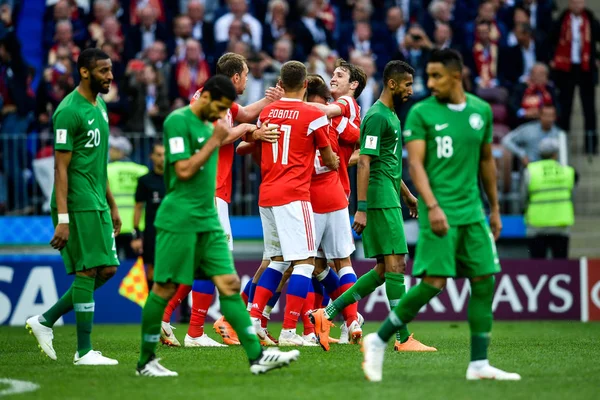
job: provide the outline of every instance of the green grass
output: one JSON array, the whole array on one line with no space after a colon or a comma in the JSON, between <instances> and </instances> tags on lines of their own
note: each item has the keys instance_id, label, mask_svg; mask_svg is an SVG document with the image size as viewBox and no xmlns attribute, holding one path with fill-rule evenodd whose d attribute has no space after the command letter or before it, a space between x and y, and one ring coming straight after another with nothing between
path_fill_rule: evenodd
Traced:
<instances>
[{"instance_id":1,"label":"green grass","mask_svg":"<svg viewBox=\"0 0 600 400\"><path fill-rule=\"evenodd\" d=\"M522 382L467 382L464 377L469 356L468 327L465 323L432 323L422 322L410 326L420 340L439 349L435 354L396 354L390 347L386 355L383 383L376 384L365 382L360 366L362 355L358 346L334 346L328 354L317 348L303 348L300 360L287 368L256 377L249 373L247 360L242 348L212 349L159 348L158 353L165 366L179 372L179 378L154 379L135 377L134 370L139 351L139 327L129 325L99 325L94 327L93 342L105 355L119 359L120 364L115 367L76 367L72 365L76 339L74 326L56 328L54 341L59 360L54 362L41 355L33 338L22 328L0 327L0 377L34 382L41 386L37 392L14 396L31 399L150 399L154 398L183 399L320 399L354 399L375 400L389 398L416 399L503 399L597 399L600 392L600 324L586 324L571 322L504 322L495 324L490 356L494 366L521 373ZM376 330L378 323L365 324L365 332ZM185 325L175 332L181 341L185 334Z\"/></svg>"}]
</instances>

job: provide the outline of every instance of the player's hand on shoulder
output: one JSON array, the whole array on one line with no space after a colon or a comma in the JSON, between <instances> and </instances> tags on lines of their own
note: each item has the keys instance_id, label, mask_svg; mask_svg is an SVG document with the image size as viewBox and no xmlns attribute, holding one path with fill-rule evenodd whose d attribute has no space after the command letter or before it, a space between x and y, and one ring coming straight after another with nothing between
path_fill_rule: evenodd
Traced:
<instances>
[{"instance_id":1,"label":"player's hand on shoulder","mask_svg":"<svg viewBox=\"0 0 600 400\"><path fill-rule=\"evenodd\" d=\"M446 215L445 214L439 205L434 205L436 206L430 208L428 215L431 228L434 234L441 237L445 236L448 232L449 226Z\"/></svg>"},{"instance_id":2,"label":"player's hand on shoulder","mask_svg":"<svg viewBox=\"0 0 600 400\"><path fill-rule=\"evenodd\" d=\"M284 95L284 90L280 86L277 86L273 87L269 87L265 92L265 98L271 102L273 102L281 99Z\"/></svg>"},{"instance_id":3,"label":"player's hand on shoulder","mask_svg":"<svg viewBox=\"0 0 600 400\"><path fill-rule=\"evenodd\" d=\"M260 128L256 129L252 134L253 139L256 141L262 141L270 143L274 143L277 142L280 136L279 125L275 124L271 124L267 121L262 124Z\"/></svg>"},{"instance_id":4,"label":"player's hand on shoulder","mask_svg":"<svg viewBox=\"0 0 600 400\"><path fill-rule=\"evenodd\" d=\"M217 140L219 144L223 143L226 139L230 133L230 129L227 123L224 119L219 119L215 124L214 126L213 137Z\"/></svg>"},{"instance_id":5,"label":"player's hand on shoulder","mask_svg":"<svg viewBox=\"0 0 600 400\"><path fill-rule=\"evenodd\" d=\"M359 235L362 233L366 226L367 222L367 216L366 212L362 211L357 211L354 217L354 221L352 227L355 232Z\"/></svg>"},{"instance_id":6,"label":"player's hand on shoulder","mask_svg":"<svg viewBox=\"0 0 600 400\"><path fill-rule=\"evenodd\" d=\"M500 214L499 210L492 210L490 214L490 216L489 221L491 230L494 237L494 240L498 240L499 237L502 229L502 223Z\"/></svg>"},{"instance_id":7,"label":"player's hand on shoulder","mask_svg":"<svg viewBox=\"0 0 600 400\"><path fill-rule=\"evenodd\" d=\"M59 250L63 249L66 245L69 238L70 231L68 223L64 223L60 224L57 224L53 237L50 242L50 244L54 249Z\"/></svg>"}]
</instances>

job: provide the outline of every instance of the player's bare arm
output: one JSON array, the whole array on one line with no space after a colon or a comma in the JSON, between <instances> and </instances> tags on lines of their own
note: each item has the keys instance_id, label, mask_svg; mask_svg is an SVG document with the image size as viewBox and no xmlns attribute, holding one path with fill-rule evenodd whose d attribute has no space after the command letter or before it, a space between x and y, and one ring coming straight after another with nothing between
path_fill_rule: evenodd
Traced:
<instances>
[{"instance_id":1,"label":"player's bare arm","mask_svg":"<svg viewBox=\"0 0 600 400\"><path fill-rule=\"evenodd\" d=\"M221 119L215 125L213 134L200 151L196 153L191 157L185 160L180 160L175 163L175 172L179 180L186 181L193 177L208 160L213 152L222 145L222 143L228 136L230 132L230 129L225 121Z\"/></svg>"},{"instance_id":2,"label":"player's bare arm","mask_svg":"<svg viewBox=\"0 0 600 400\"><path fill-rule=\"evenodd\" d=\"M112 193L110 187L108 180L107 179L106 188L106 198L110 209L114 235L115 237L119 235L121 230L122 223L116 202Z\"/></svg>"},{"instance_id":3,"label":"player's bare arm","mask_svg":"<svg viewBox=\"0 0 600 400\"><path fill-rule=\"evenodd\" d=\"M355 149L350 158L348 163L348 167L352 167L358 164L359 159L360 155L360 149Z\"/></svg>"},{"instance_id":4,"label":"player's bare arm","mask_svg":"<svg viewBox=\"0 0 600 400\"><path fill-rule=\"evenodd\" d=\"M230 129L230 131L227 137L223 142L222 145L226 145L234 142L245 135L251 133L258 128L254 124L246 123L242 123Z\"/></svg>"},{"instance_id":5,"label":"player's bare arm","mask_svg":"<svg viewBox=\"0 0 600 400\"><path fill-rule=\"evenodd\" d=\"M492 147L490 143L484 143L481 148L480 163L480 173L484 188L490 207L490 227L494 236L494 239L497 240L500 234L502 227L497 191L496 164L492 152Z\"/></svg>"},{"instance_id":6,"label":"player's bare arm","mask_svg":"<svg viewBox=\"0 0 600 400\"><path fill-rule=\"evenodd\" d=\"M266 90L265 98L244 107L240 106L236 117L235 121L241 123L250 123L256 120L263 108L264 108L269 104L283 97L283 89L279 87L273 87Z\"/></svg>"},{"instance_id":7,"label":"player's bare arm","mask_svg":"<svg viewBox=\"0 0 600 400\"><path fill-rule=\"evenodd\" d=\"M327 104L327 105L319 103L314 102L310 102L306 104L308 104L317 108L325 113L328 119L331 119L338 116L342 115L342 111L341 107L335 104Z\"/></svg>"},{"instance_id":8,"label":"player's bare arm","mask_svg":"<svg viewBox=\"0 0 600 400\"><path fill-rule=\"evenodd\" d=\"M63 151L57 150L55 153L55 193L57 209L57 212L59 216L59 222L56 226L53 237L50 242L50 245L55 249L60 250L65 247L69 237L68 207L67 205L68 183L68 170L72 157L72 152L68 151ZM63 215L67 216L66 221L61 221Z\"/></svg>"},{"instance_id":9,"label":"player's bare arm","mask_svg":"<svg viewBox=\"0 0 600 400\"><path fill-rule=\"evenodd\" d=\"M331 146L325 146L327 147L319 148L319 149L323 162L326 166L332 170L337 170L339 166L339 156L332 150Z\"/></svg>"},{"instance_id":10,"label":"player's bare arm","mask_svg":"<svg viewBox=\"0 0 600 400\"><path fill-rule=\"evenodd\" d=\"M418 217L418 209L417 205L418 201L416 197L412 193L406 185L402 179L401 182L401 195L402 199L409 208L409 212L411 217L416 218Z\"/></svg>"},{"instance_id":11,"label":"player's bare arm","mask_svg":"<svg viewBox=\"0 0 600 400\"><path fill-rule=\"evenodd\" d=\"M136 202L134 207L133 224L134 229L137 231L140 223L142 214L144 207L144 202ZM143 239L138 232L138 237L134 238L131 242L131 246L133 250L136 254L143 254Z\"/></svg>"},{"instance_id":12,"label":"player's bare arm","mask_svg":"<svg viewBox=\"0 0 600 400\"><path fill-rule=\"evenodd\" d=\"M352 227L356 233L360 235L365 228L367 223L367 216L366 212L367 208L367 196L369 183L371 156L362 154L359 155L357 171L357 193L358 209L355 214L353 226Z\"/></svg>"},{"instance_id":13,"label":"player's bare arm","mask_svg":"<svg viewBox=\"0 0 600 400\"><path fill-rule=\"evenodd\" d=\"M262 141L270 143L276 143L280 136L279 125L275 124L270 124L268 120L258 126L259 125L251 125L254 127L245 137L245 142L253 142Z\"/></svg>"},{"instance_id":14,"label":"player's bare arm","mask_svg":"<svg viewBox=\"0 0 600 400\"><path fill-rule=\"evenodd\" d=\"M426 205L428 210L428 216L431 228L434 233L439 236L444 236L447 234L449 227L446 216L437 201L432 191L427 174L424 167L424 162L426 150L426 142L423 140L413 140L406 144L409 157L409 167L410 175L419 193Z\"/></svg>"}]
</instances>

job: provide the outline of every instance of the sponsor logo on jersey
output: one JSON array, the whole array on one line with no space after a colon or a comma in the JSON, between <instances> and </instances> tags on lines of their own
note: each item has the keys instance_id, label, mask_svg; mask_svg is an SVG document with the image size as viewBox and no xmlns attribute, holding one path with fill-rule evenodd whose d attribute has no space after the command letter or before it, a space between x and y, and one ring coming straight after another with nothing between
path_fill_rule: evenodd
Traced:
<instances>
[{"instance_id":1,"label":"sponsor logo on jersey","mask_svg":"<svg viewBox=\"0 0 600 400\"><path fill-rule=\"evenodd\" d=\"M102 110L102 114L105 121L107 122L109 121L108 116L105 110Z\"/></svg>"},{"instance_id":2,"label":"sponsor logo on jersey","mask_svg":"<svg viewBox=\"0 0 600 400\"><path fill-rule=\"evenodd\" d=\"M90 126L94 121L96 119L92 119L87 121Z\"/></svg>"},{"instance_id":3,"label":"sponsor logo on jersey","mask_svg":"<svg viewBox=\"0 0 600 400\"><path fill-rule=\"evenodd\" d=\"M443 124L435 124L435 130L438 131L439 131L443 130L447 128L449 124L447 123Z\"/></svg>"},{"instance_id":4,"label":"sponsor logo on jersey","mask_svg":"<svg viewBox=\"0 0 600 400\"><path fill-rule=\"evenodd\" d=\"M470 125L473 129L478 130L482 129L484 125L484 123L483 119L480 114L475 113L470 115L469 120Z\"/></svg>"},{"instance_id":5,"label":"sponsor logo on jersey","mask_svg":"<svg viewBox=\"0 0 600 400\"><path fill-rule=\"evenodd\" d=\"M367 135L365 142L365 148L370 149L377 149L378 137L369 135Z\"/></svg>"},{"instance_id":6,"label":"sponsor logo on jersey","mask_svg":"<svg viewBox=\"0 0 600 400\"><path fill-rule=\"evenodd\" d=\"M170 151L171 154L179 154L184 152L184 146L185 148L184 142L182 137L174 137L169 139L169 143Z\"/></svg>"},{"instance_id":7,"label":"sponsor logo on jersey","mask_svg":"<svg viewBox=\"0 0 600 400\"><path fill-rule=\"evenodd\" d=\"M56 143L59 144L66 144L67 142L67 130L65 129L57 129L56 132Z\"/></svg>"}]
</instances>

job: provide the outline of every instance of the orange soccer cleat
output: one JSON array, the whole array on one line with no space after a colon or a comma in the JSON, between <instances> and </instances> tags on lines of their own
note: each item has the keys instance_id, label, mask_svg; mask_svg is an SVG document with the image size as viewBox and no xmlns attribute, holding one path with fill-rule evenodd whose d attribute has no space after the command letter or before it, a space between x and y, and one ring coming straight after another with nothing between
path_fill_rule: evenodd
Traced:
<instances>
[{"instance_id":1,"label":"orange soccer cleat","mask_svg":"<svg viewBox=\"0 0 600 400\"><path fill-rule=\"evenodd\" d=\"M330 347L330 335L329 337L330 330L333 325L333 323L326 318L325 311L324 309L318 309L310 314L311 321L312 321L315 327L315 333L323 350L329 351Z\"/></svg>"},{"instance_id":2,"label":"orange soccer cleat","mask_svg":"<svg viewBox=\"0 0 600 400\"><path fill-rule=\"evenodd\" d=\"M213 325L214 331L222 337L224 344L229 345L240 345L239 339L236 333L229 323L225 320L222 315Z\"/></svg>"},{"instance_id":3,"label":"orange soccer cleat","mask_svg":"<svg viewBox=\"0 0 600 400\"><path fill-rule=\"evenodd\" d=\"M403 352L436 352L437 350L436 348L424 345L419 341L413 338L413 334L411 334L406 342L402 343L396 340L394 347L394 351Z\"/></svg>"}]
</instances>

